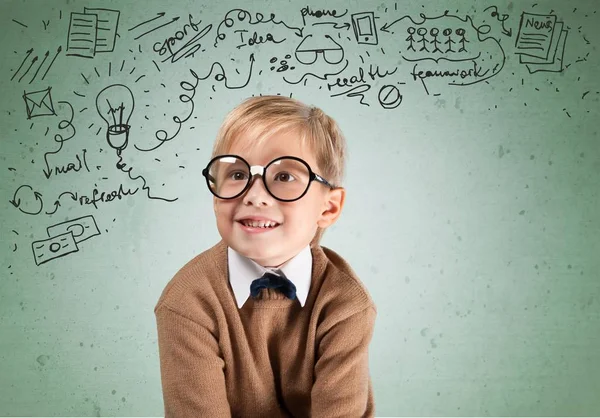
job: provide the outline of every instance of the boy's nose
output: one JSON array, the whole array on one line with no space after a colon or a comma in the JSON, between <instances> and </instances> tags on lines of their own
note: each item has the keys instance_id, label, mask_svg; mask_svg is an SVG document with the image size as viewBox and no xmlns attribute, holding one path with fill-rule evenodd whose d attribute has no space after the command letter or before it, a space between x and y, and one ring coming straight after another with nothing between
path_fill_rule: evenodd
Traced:
<instances>
[{"instance_id":1,"label":"boy's nose","mask_svg":"<svg viewBox=\"0 0 600 418\"><path fill-rule=\"evenodd\" d=\"M253 201L257 199L265 200L266 199L273 199L266 189L262 179L259 174L254 174L251 179L249 188L243 196L244 201L251 200Z\"/></svg>"}]
</instances>

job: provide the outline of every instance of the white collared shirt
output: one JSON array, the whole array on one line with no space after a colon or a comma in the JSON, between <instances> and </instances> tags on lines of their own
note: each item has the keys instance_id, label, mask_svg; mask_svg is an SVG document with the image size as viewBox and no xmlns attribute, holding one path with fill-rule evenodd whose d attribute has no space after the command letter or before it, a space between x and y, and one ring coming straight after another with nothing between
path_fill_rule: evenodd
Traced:
<instances>
[{"instance_id":1,"label":"white collared shirt","mask_svg":"<svg viewBox=\"0 0 600 418\"><path fill-rule=\"evenodd\" d=\"M229 280L235 296L238 308L241 308L250 296L250 287L252 282L256 279L261 277L266 272L270 272L281 275L281 273L293 283L296 287L296 295L302 307L305 304L310 287L312 270L312 256L309 244L304 249L277 269L271 268L265 268L254 261L240 254L228 246L228 264Z\"/></svg>"}]
</instances>

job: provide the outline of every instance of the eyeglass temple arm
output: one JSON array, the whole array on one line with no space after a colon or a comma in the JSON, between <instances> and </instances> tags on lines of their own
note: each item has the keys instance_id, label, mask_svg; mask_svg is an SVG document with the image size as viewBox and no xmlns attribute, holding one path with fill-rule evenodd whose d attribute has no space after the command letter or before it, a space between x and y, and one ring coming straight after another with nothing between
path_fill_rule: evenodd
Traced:
<instances>
[{"instance_id":1,"label":"eyeglass temple arm","mask_svg":"<svg viewBox=\"0 0 600 418\"><path fill-rule=\"evenodd\" d=\"M318 174L314 173L315 179L320 182L330 187L331 188L335 188L337 187L333 185L326 180L320 176Z\"/></svg>"},{"instance_id":2,"label":"eyeglass temple arm","mask_svg":"<svg viewBox=\"0 0 600 418\"><path fill-rule=\"evenodd\" d=\"M202 174L206 176L208 180L214 183L215 183L215 178L212 176L210 174L207 169L203 169Z\"/></svg>"}]
</instances>

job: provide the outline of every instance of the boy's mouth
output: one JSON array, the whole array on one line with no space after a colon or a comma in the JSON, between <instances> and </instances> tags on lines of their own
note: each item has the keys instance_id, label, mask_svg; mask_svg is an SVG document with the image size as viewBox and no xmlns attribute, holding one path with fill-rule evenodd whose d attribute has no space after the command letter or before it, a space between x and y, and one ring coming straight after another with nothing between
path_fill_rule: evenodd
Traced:
<instances>
[{"instance_id":1,"label":"boy's mouth","mask_svg":"<svg viewBox=\"0 0 600 418\"><path fill-rule=\"evenodd\" d=\"M238 220L237 222L246 227L260 229L273 229L279 226L280 224L276 222L270 221L262 221L242 220Z\"/></svg>"}]
</instances>

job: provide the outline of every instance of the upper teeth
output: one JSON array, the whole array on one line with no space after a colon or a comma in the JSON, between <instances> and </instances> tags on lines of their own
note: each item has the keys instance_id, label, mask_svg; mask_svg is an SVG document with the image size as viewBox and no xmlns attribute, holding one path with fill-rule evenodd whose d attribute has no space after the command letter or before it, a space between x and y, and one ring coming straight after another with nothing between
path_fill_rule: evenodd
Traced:
<instances>
[{"instance_id":1,"label":"upper teeth","mask_svg":"<svg viewBox=\"0 0 600 418\"><path fill-rule=\"evenodd\" d=\"M276 222L266 221L261 221L245 220L240 221L245 225L247 226L258 227L268 227L277 225L277 223Z\"/></svg>"}]
</instances>

